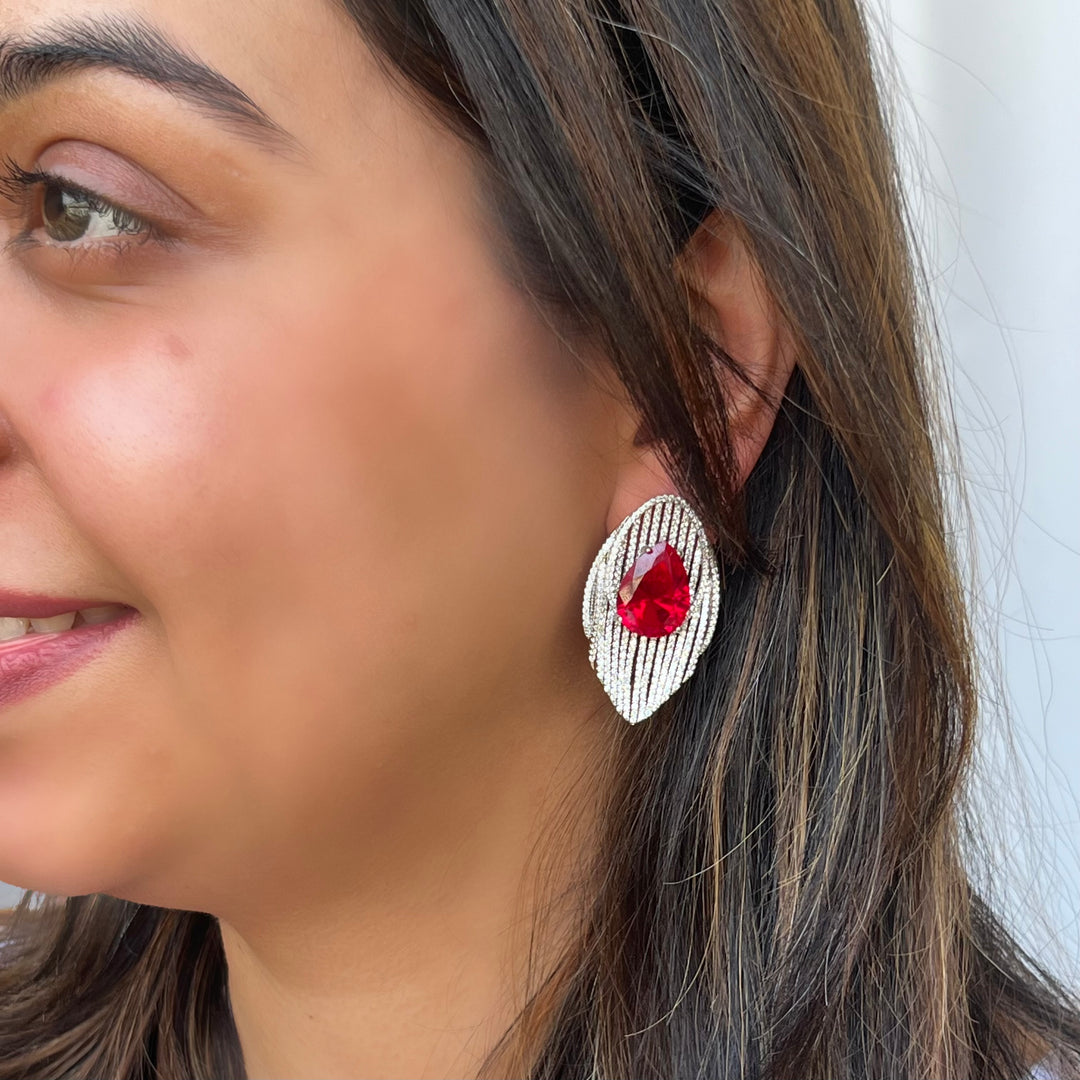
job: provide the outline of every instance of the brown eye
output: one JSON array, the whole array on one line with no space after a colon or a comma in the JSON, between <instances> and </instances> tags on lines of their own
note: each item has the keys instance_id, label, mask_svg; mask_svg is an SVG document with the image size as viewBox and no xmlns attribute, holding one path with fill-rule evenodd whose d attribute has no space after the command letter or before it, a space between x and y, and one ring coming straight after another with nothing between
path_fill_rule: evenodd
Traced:
<instances>
[{"instance_id":1,"label":"brown eye","mask_svg":"<svg viewBox=\"0 0 1080 1080\"><path fill-rule=\"evenodd\" d=\"M145 230L134 216L119 208L80 192L71 190L53 181L44 184L41 209L43 228L50 239L60 243L69 243L83 239L108 237L124 234L137 234Z\"/></svg>"},{"instance_id":2,"label":"brown eye","mask_svg":"<svg viewBox=\"0 0 1080 1080\"><path fill-rule=\"evenodd\" d=\"M46 184L43 196L42 213L44 228L50 238L62 242L76 241L85 234L91 222L93 210L86 200L70 194L56 184Z\"/></svg>"}]
</instances>

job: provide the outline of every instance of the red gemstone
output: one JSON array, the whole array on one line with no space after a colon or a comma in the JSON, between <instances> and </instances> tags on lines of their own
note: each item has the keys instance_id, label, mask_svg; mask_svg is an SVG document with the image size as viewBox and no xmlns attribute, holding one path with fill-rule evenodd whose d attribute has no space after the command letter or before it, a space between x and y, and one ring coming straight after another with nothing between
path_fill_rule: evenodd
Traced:
<instances>
[{"instance_id":1,"label":"red gemstone","mask_svg":"<svg viewBox=\"0 0 1080 1080\"><path fill-rule=\"evenodd\" d=\"M690 605L690 593L688 577L683 563L677 551L667 542L658 542L641 553L623 578L618 593L617 610L624 627L646 637L661 637L670 634L684 621Z\"/></svg>"}]
</instances>

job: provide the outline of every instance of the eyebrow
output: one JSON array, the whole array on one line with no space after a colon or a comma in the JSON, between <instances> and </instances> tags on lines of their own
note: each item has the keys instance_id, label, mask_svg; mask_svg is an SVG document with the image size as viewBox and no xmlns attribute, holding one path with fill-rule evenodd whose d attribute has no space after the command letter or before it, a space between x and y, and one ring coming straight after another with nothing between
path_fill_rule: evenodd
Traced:
<instances>
[{"instance_id":1,"label":"eyebrow","mask_svg":"<svg viewBox=\"0 0 1080 1080\"><path fill-rule=\"evenodd\" d=\"M114 70L169 91L236 132L273 150L295 154L301 145L228 78L168 39L162 32L139 17L101 16L63 21L31 36L0 36L0 108L47 83L77 72L99 69Z\"/></svg>"}]
</instances>

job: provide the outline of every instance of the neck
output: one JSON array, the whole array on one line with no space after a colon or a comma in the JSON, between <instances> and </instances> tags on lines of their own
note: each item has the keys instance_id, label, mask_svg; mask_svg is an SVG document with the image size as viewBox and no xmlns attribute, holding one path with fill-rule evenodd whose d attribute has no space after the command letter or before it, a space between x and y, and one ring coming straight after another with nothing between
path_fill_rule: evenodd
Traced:
<instances>
[{"instance_id":1,"label":"neck","mask_svg":"<svg viewBox=\"0 0 1080 1080\"><path fill-rule=\"evenodd\" d=\"M323 885L304 891L317 877L306 867L295 876L278 873L276 907L260 906L220 919L234 1016L250 1080L304 1077L473 1077L532 994L577 937L595 839L602 785L592 773L614 733L588 709L576 723L529 718L529 741L488 760L482 775L458 761L442 762L442 773L455 779L430 788L408 783L401 792L409 808L379 827L378 843L339 864L335 889ZM530 1052L512 1041L506 1050L517 1061ZM493 1075L511 1075L502 1056Z\"/></svg>"}]
</instances>

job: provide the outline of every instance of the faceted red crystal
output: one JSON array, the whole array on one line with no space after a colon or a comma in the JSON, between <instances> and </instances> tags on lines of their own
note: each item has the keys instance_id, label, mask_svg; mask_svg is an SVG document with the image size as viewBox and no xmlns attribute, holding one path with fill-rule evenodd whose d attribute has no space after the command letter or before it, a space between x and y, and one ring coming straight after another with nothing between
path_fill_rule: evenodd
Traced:
<instances>
[{"instance_id":1,"label":"faceted red crystal","mask_svg":"<svg viewBox=\"0 0 1080 1080\"><path fill-rule=\"evenodd\" d=\"M670 634L684 621L690 605L689 582L685 567L677 551L668 542L658 542L641 553L622 579L618 593L617 610L624 627L646 637L661 637Z\"/></svg>"}]
</instances>

